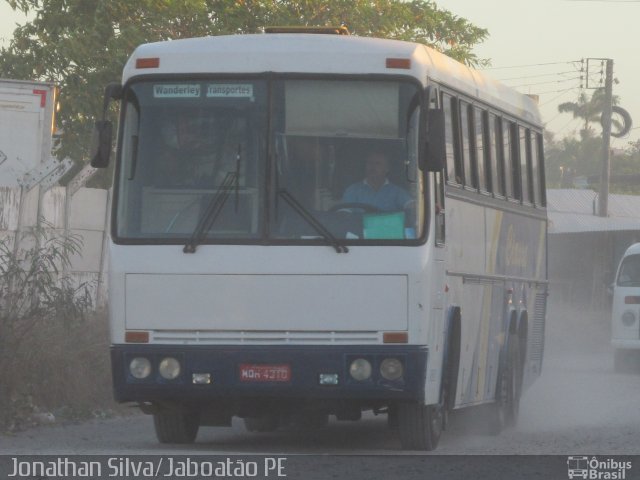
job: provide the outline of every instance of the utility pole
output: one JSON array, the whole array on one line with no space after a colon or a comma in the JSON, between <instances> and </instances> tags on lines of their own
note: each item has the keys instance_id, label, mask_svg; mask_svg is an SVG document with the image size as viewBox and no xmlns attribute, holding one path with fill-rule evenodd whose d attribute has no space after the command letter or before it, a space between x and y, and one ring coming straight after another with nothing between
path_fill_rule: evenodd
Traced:
<instances>
[{"instance_id":1,"label":"utility pole","mask_svg":"<svg viewBox=\"0 0 640 480\"><path fill-rule=\"evenodd\" d=\"M605 218L608 214L608 204L610 173L610 146L611 128L612 106L613 70L613 59L606 59L605 93L602 122L603 130L603 157L601 178L600 189L598 197L598 215Z\"/></svg>"}]
</instances>

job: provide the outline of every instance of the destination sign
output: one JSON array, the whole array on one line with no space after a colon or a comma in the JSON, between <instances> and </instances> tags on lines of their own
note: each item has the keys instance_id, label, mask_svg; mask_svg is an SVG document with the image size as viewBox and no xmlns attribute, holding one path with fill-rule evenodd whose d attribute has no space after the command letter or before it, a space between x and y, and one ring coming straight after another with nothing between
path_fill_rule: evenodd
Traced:
<instances>
[{"instance_id":1,"label":"destination sign","mask_svg":"<svg viewBox=\"0 0 640 480\"><path fill-rule=\"evenodd\" d=\"M198 98L201 94L201 88L199 84L158 84L153 86L154 98Z\"/></svg>"}]
</instances>

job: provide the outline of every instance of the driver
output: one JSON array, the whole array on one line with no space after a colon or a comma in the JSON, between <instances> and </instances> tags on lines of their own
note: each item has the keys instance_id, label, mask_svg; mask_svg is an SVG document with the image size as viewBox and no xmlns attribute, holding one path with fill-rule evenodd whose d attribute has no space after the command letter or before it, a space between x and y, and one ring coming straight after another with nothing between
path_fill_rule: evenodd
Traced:
<instances>
[{"instance_id":1,"label":"driver","mask_svg":"<svg viewBox=\"0 0 640 480\"><path fill-rule=\"evenodd\" d=\"M390 212L403 210L412 204L413 200L409 193L402 188L390 182L387 177L389 170L389 161L383 152L373 151L367 156L366 163L365 177L363 181L357 182L349 186L345 191L342 198L342 203L361 203L370 205L382 211Z\"/></svg>"},{"instance_id":2,"label":"driver","mask_svg":"<svg viewBox=\"0 0 640 480\"><path fill-rule=\"evenodd\" d=\"M175 113L175 116L170 117L162 132L164 137L164 149L160 154L156 166L156 183L161 185L182 186L194 186L197 182L201 172L197 172L203 151L203 135L202 120L196 111L183 110Z\"/></svg>"}]
</instances>

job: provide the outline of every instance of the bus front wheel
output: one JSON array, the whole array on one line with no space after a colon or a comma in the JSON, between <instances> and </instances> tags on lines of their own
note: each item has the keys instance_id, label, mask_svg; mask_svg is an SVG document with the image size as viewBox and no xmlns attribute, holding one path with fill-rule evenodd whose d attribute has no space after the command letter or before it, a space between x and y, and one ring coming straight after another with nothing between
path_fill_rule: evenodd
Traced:
<instances>
[{"instance_id":1,"label":"bus front wheel","mask_svg":"<svg viewBox=\"0 0 640 480\"><path fill-rule=\"evenodd\" d=\"M165 411L153 413L155 431L158 441L162 443L188 444L194 442L198 432L199 426L199 416L197 413L178 411Z\"/></svg>"},{"instance_id":2,"label":"bus front wheel","mask_svg":"<svg viewBox=\"0 0 640 480\"><path fill-rule=\"evenodd\" d=\"M403 449L408 450L419 450L430 451L435 449L438 444L442 430L443 415L441 406L435 405L429 405L427 406L416 403L402 403L398 405L397 414L398 427L401 444Z\"/></svg>"}]
</instances>

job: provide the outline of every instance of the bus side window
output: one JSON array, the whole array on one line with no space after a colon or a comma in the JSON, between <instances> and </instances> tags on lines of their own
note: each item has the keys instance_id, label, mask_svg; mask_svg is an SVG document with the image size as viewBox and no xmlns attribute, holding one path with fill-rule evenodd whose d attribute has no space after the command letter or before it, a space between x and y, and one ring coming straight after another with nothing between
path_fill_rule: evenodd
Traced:
<instances>
[{"instance_id":1,"label":"bus side window","mask_svg":"<svg viewBox=\"0 0 640 480\"><path fill-rule=\"evenodd\" d=\"M544 194L542 186L542 173L541 169L542 161L539 147L541 136L539 133L532 132L531 143L531 156L533 193L534 197L534 203L541 206L544 205Z\"/></svg>"},{"instance_id":2,"label":"bus side window","mask_svg":"<svg viewBox=\"0 0 640 480\"><path fill-rule=\"evenodd\" d=\"M515 122L510 122L510 127L509 132L511 148L511 163L513 182L513 198L517 200L522 200L522 190L520 172L520 155L519 148L518 127Z\"/></svg>"},{"instance_id":3,"label":"bus side window","mask_svg":"<svg viewBox=\"0 0 640 480\"><path fill-rule=\"evenodd\" d=\"M483 192L490 192L490 166L487 161L488 156L487 145L485 141L486 135L486 112L476 106L474 110L475 137L476 164L479 190Z\"/></svg>"},{"instance_id":4,"label":"bus side window","mask_svg":"<svg viewBox=\"0 0 640 480\"><path fill-rule=\"evenodd\" d=\"M462 168L460 159L459 148L457 144L458 131L457 99L443 92L442 99L442 104L445 116L445 136L446 158L446 178L448 182L461 185L462 183Z\"/></svg>"},{"instance_id":5,"label":"bus side window","mask_svg":"<svg viewBox=\"0 0 640 480\"><path fill-rule=\"evenodd\" d=\"M489 146L487 149L490 156L491 170L491 189L493 194L501 197L505 196L504 185L504 161L502 153L502 141L500 137L501 127L500 120L495 114L491 113L488 116L488 142Z\"/></svg>"},{"instance_id":6,"label":"bus side window","mask_svg":"<svg viewBox=\"0 0 640 480\"><path fill-rule=\"evenodd\" d=\"M472 149L473 113L471 106L466 102L460 100L460 122L463 165L463 175L464 185L476 189L477 185L475 168L473 167L474 159L472 156Z\"/></svg>"},{"instance_id":7,"label":"bus side window","mask_svg":"<svg viewBox=\"0 0 640 480\"><path fill-rule=\"evenodd\" d=\"M507 198L516 198L513 181L514 176L512 155L513 153L511 133L511 122L504 120L502 122L501 134L502 140L502 153L504 169L505 185L505 194Z\"/></svg>"},{"instance_id":8,"label":"bus side window","mask_svg":"<svg viewBox=\"0 0 640 480\"><path fill-rule=\"evenodd\" d=\"M507 181L510 186L509 198L516 200L521 200L522 196L521 185L518 128L517 123L505 120L503 133L508 142L505 140L505 167L508 167Z\"/></svg>"},{"instance_id":9,"label":"bus side window","mask_svg":"<svg viewBox=\"0 0 640 480\"><path fill-rule=\"evenodd\" d=\"M543 135L539 132L536 136L537 152L539 177L540 181L540 191L541 205L545 206L547 205L546 188L546 177L544 157L544 150Z\"/></svg>"},{"instance_id":10,"label":"bus side window","mask_svg":"<svg viewBox=\"0 0 640 480\"><path fill-rule=\"evenodd\" d=\"M519 144L520 166L521 191L522 195L521 196L523 203L532 203L533 201L531 191L530 176L531 158L529 130L524 127L520 126L518 128Z\"/></svg>"}]
</instances>

